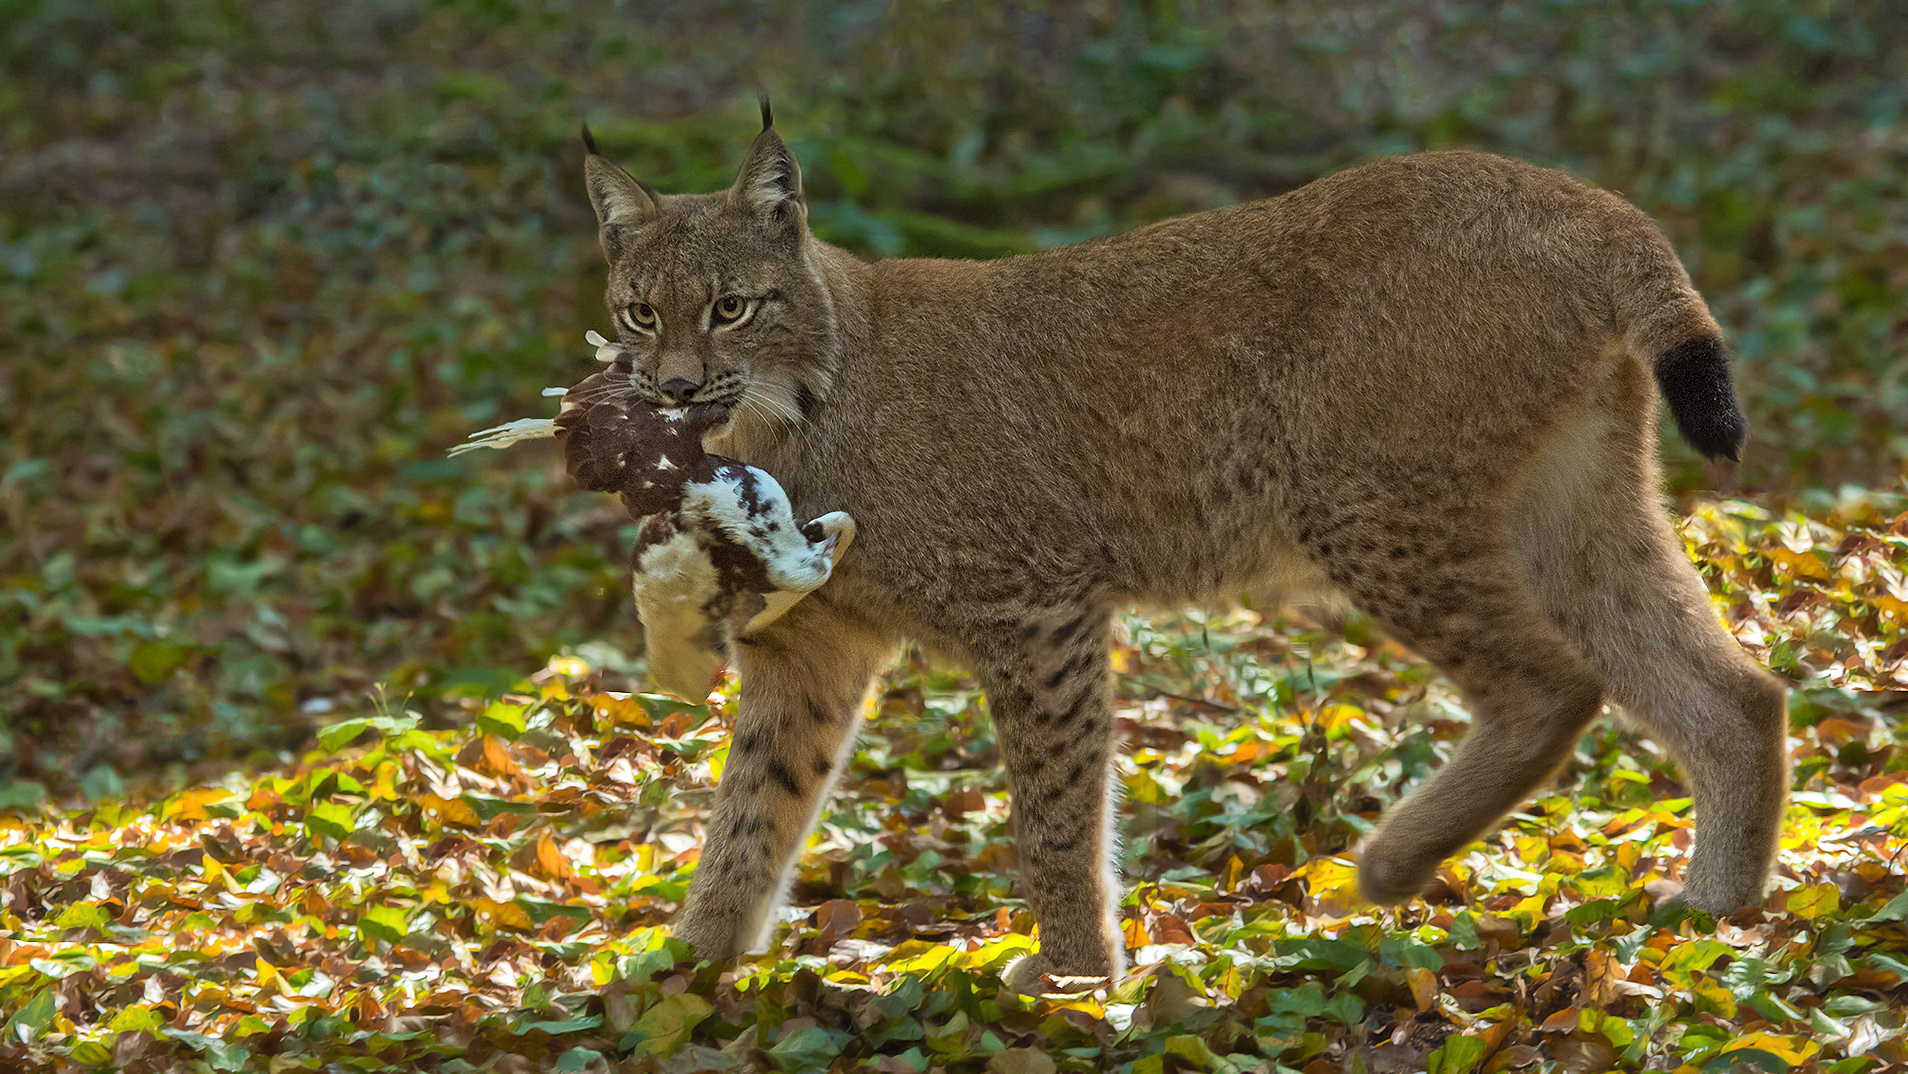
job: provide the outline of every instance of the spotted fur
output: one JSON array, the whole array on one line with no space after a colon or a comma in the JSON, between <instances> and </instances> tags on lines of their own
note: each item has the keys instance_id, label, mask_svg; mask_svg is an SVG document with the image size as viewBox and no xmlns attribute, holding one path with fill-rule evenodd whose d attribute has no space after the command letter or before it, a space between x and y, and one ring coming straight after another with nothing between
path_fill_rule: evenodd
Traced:
<instances>
[{"instance_id":1,"label":"spotted fur","mask_svg":"<svg viewBox=\"0 0 1908 1074\"><path fill-rule=\"evenodd\" d=\"M627 335L640 368L755 401L737 412L730 453L777 474L800 510L844 508L860 523L857 551L825 586L738 650L742 690L736 742L678 932L706 956L727 956L761 942L784 877L852 739L861 697L898 638L912 637L970 664L984 681L1013 790L1021 875L1040 926L1040 954L1014 977L1117 972L1107 667L1107 615L1122 605L1212 601L1264 584L1340 591L1451 677L1475 709L1474 727L1450 765L1392 812L1362 853L1361 889L1389 903L1417 893L1439 865L1547 781L1606 700L1623 705L1674 751L1693 787L1698 829L1684 897L1715 912L1759 901L1772 858L1786 783L1784 690L1726 634L1670 524L1658 490L1656 377L1702 450L1729 456L1743 436L1717 327L1661 231L1629 203L1554 172L1478 153L1432 153L1378 161L1267 201L1180 218L1091 243L989 262L905 259L864 262L807 234L795 156L771 129L758 136L732 189L714 194L650 197L595 153L585 161L610 269L607 303L653 310L661 330ZM731 293L758 299L747 325L706 329L710 304Z\"/></svg>"}]
</instances>

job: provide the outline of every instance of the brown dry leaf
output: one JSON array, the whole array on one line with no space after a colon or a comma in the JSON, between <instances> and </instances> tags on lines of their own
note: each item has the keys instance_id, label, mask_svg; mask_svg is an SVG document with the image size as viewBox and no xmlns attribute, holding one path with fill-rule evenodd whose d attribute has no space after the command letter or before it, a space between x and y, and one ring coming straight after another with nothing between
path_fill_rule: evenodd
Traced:
<instances>
[{"instance_id":1,"label":"brown dry leaf","mask_svg":"<svg viewBox=\"0 0 1908 1074\"><path fill-rule=\"evenodd\" d=\"M1593 948L1585 952L1585 964L1584 975L1579 994L1579 1001L1583 1005L1601 1010L1617 1002L1623 993L1618 986L1627 979L1625 970L1615 957L1601 950Z\"/></svg>"},{"instance_id":2,"label":"brown dry leaf","mask_svg":"<svg viewBox=\"0 0 1908 1074\"><path fill-rule=\"evenodd\" d=\"M1430 968L1414 967L1405 972L1406 982L1411 992L1418 1011L1427 1012L1435 1005L1439 990L1437 975Z\"/></svg>"}]
</instances>

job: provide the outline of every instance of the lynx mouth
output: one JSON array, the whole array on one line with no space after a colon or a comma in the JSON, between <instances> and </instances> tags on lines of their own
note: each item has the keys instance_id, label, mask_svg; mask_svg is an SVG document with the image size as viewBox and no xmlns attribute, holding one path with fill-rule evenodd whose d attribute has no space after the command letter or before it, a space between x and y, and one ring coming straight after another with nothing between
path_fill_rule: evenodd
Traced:
<instances>
[{"instance_id":1,"label":"lynx mouth","mask_svg":"<svg viewBox=\"0 0 1908 1074\"><path fill-rule=\"evenodd\" d=\"M733 407L728 402L714 401L693 403L684 409L687 416L693 424L705 428L702 434L705 439L727 435L733 427Z\"/></svg>"}]
</instances>

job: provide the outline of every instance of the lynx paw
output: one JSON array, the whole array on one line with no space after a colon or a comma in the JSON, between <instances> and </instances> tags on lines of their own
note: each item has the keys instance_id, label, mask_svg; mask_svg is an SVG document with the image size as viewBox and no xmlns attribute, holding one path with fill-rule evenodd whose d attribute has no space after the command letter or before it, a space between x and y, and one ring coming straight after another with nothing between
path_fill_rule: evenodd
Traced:
<instances>
[{"instance_id":1,"label":"lynx paw","mask_svg":"<svg viewBox=\"0 0 1908 1074\"><path fill-rule=\"evenodd\" d=\"M1392 905L1419 895L1428 885L1436 873L1439 861L1421 862L1403 854L1389 853L1381 844L1368 847L1358 865L1357 877L1360 894L1367 900L1378 905Z\"/></svg>"},{"instance_id":2,"label":"lynx paw","mask_svg":"<svg viewBox=\"0 0 1908 1074\"><path fill-rule=\"evenodd\" d=\"M1719 919L1730 917L1743 908L1763 905L1763 899L1760 885L1728 884L1703 884L1701 877L1691 877L1687 884L1680 885L1668 880L1653 882L1645 887L1656 889L1650 892L1660 908L1685 907L1705 912Z\"/></svg>"}]
</instances>

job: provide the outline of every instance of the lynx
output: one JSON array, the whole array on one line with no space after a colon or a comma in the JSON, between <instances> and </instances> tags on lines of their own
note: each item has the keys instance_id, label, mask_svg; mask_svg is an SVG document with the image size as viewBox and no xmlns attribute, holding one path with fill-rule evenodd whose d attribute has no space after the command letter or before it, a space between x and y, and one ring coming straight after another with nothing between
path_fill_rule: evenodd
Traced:
<instances>
[{"instance_id":1,"label":"lynx","mask_svg":"<svg viewBox=\"0 0 1908 1074\"><path fill-rule=\"evenodd\" d=\"M734 741L677 932L705 957L728 957L763 943L792 864L855 740L864 696L899 640L910 637L971 667L984 686L1010 781L1022 881L1040 946L1009 973L1010 984L1120 973L1108 643L1115 608L1219 601L1270 579L1339 593L1451 678L1475 713L1455 758L1390 813L1361 851L1359 887L1373 903L1392 904L1419 894L1441 862L1481 835L1553 775L1605 700L1621 705L1672 751L1691 784L1698 834L1680 899L1719 914L1759 901L1776 846L1786 785L1786 693L1726 632L1666 515L1655 448L1658 391L1686 441L1710 457L1735 459L1746 435L1719 329L1660 229L1628 202L1551 170L1476 152L1428 152L1358 166L1273 199L1182 217L1079 245L996 260L859 259L808 232L800 166L763 107L763 128L729 190L661 196L586 145L585 176L609 269L606 302L633 360L628 389L662 406L722 403L732 411L722 451L776 475L802 518L845 510L860 527L830 581L764 630L734 640L741 701Z\"/></svg>"}]
</instances>

